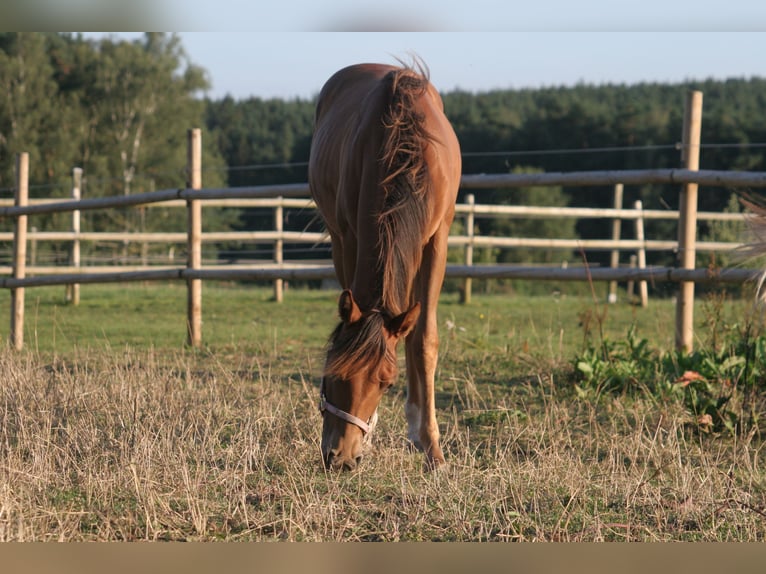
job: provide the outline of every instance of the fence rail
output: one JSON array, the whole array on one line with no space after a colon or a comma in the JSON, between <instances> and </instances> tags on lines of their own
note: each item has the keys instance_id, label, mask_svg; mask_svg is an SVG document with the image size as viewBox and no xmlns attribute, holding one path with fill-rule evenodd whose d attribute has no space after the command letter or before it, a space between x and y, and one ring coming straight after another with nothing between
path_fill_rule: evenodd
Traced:
<instances>
[{"instance_id":1,"label":"fence rail","mask_svg":"<svg viewBox=\"0 0 766 574\"><path fill-rule=\"evenodd\" d=\"M567 186L571 187L657 184L686 184L693 183L713 187L735 188L766 187L766 172L743 172L708 170L669 169L626 170L582 172L513 174L487 174L465 175L461 178L461 189L483 189L514 188L536 186ZM34 215L147 205L159 203L178 206L192 200L209 200L211 205L234 205L237 199L263 199L267 202L273 202L275 198L304 198L299 201L306 201L309 194L308 183L291 184L246 187L194 189L188 188L168 189L122 196L94 198L79 200L43 200L22 206L2 204L10 201L0 202L0 217L16 217L22 215ZM526 208L519 206L494 206L491 208L522 214L527 210L545 210L546 208ZM652 217L664 218L665 211L656 211ZM566 208L574 210L587 210L591 208ZM628 209L624 217L632 217Z\"/></svg>"},{"instance_id":2,"label":"fence rail","mask_svg":"<svg viewBox=\"0 0 766 574\"><path fill-rule=\"evenodd\" d=\"M449 246L464 246L470 244L476 247L523 247L553 249L615 250L634 251L642 248L648 250L665 250L677 248L678 242L673 240L629 239L569 239L467 235L450 235ZM61 231L32 231L27 232L29 242L48 241L73 242L77 241L147 243L186 243L188 234L184 232L83 232ZM219 242L275 242L329 244L329 239L325 233L296 231L227 231L203 232L201 236L204 243ZM724 251L741 247L741 242L697 241L697 251ZM614 214L608 214L609 210L599 210L605 213L598 218L643 219L640 213L634 213L627 217L619 215L627 210L614 210ZM709 221L746 221L744 214L721 214L739 216L732 218L707 218L701 213L698 220ZM0 232L0 242L13 241L13 232ZM569 211L561 213L551 212L550 218L572 217ZM36 268L33 264L26 269L31 272ZM675 216L662 219L678 219L675 211Z\"/></svg>"},{"instance_id":3,"label":"fence rail","mask_svg":"<svg viewBox=\"0 0 766 574\"><path fill-rule=\"evenodd\" d=\"M662 266L652 266L643 268L606 268L573 267L560 268L511 265L449 265L445 273L448 278L516 279L568 281L624 281L675 282L691 281L697 283L740 283L757 280L761 272L754 269L685 269ZM299 281L336 278L332 265L310 265L294 266L273 264L255 268L238 266L214 266L195 269L179 266L136 270L95 273L84 272L59 275L44 275L20 279L14 278L0 278L0 288L17 289L27 287L66 285L73 283L87 284L163 280L228 280L237 281L252 280L273 281L278 279Z\"/></svg>"},{"instance_id":4,"label":"fence rail","mask_svg":"<svg viewBox=\"0 0 766 574\"><path fill-rule=\"evenodd\" d=\"M0 201L0 215L15 219L14 233L0 233L0 241L14 240L13 260L9 277L0 278L0 287L12 290L11 340L17 349L23 346L24 287L162 280L184 280L188 287L187 333L190 346L201 344L201 280L275 280L275 291L281 296L281 281L334 278L334 268L325 262L306 263L284 262L280 247L288 242L323 244L329 239L321 233L282 230L283 208L315 208L308 198L308 184L297 184L218 189L201 189L201 132L190 129L188 144L188 186L126 196L83 199L28 201L28 155L18 155L16 195L12 204ZM739 245L725 242L697 242L693 232L689 239L680 230L678 241L644 239L643 221L653 219L679 219L679 229L696 231L696 221L744 221L743 214L696 213L696 196L688 190L698 184L720 187L766 188L766 173L697 170L692 160L685 169L488 175L463 175L462 189L473 190L534 186L615 186L616 208L506 206L476 204L472 194L455 211L466 220L466 233L449 238L449 245L465 248L465 265L448 265L447 277L465 279L464 294L469 299L471 278L509 278L530 280L676 282L687 288L696 282L737 283L757 278L758 271L743 269L694 269L693 254L698 250L729 250ZM186 243L187 249L186 265L61 267L27 265L27 243L40 241L65 241L77 246L83 241ZM612 250L613 261L618 250L638 251L639 256L650 250L676 250L683 263L680 267L625 268L614 265L608 268L571 267L564 269L508 265L473 265L473 249L479 247L522 247ZM541 217L606 218L614 220L613 239L560 239L493 237L474 235L474 222L476 217ZM149 233L82 232L79 227L79 213L88 210L157 205L187 208L188 222L187 232ZM202 232L202 206L272 207L276 214L274 231ZM276 246L274 263L257 265L202 265L202 242L232 242L269 242ZM644 210L638 201L633 209L620 207L622 186L629 184L682 184L680 211ZM27 218L34 215L73 212L72 231L27 231ZM678 306L676 330L678 348L691 349L689 306L686 298ZM634 221L637 239L619 239L619 221ZM686 132L696 129L692 122L685 130L683 150L700 147Z\"/></svg>"}]
</instances>

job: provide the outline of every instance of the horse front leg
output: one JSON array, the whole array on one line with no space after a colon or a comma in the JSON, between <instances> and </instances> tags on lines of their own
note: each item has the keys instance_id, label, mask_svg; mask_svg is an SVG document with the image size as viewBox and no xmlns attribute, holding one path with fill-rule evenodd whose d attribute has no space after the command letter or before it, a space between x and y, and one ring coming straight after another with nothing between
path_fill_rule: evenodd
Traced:
<instances>
[{"instance_id":1,"label":"horse front leg","mask_svg":"<svg viewBox=\"0 0 766 574\"><path fill-rule=\"evenodd\" d=\"M445 462L444 455L440 445L440 432L436 418L435 399L435 374L438 358L438 335L436 331L436 320L424 319L407 340L408 395L405 409L408 425L408 437L416 447L425 453L427 467L436 468Z\"/></svg>"},{"instance_id":2,"label":"horse front leg","mask_svg":"<svg viewBox=\"0 0 766 574\"><path fill-rule=\"evenodd\" d=\"M416 289L416 296L421 304L421 314L417 325L406 341L406 351L408 382L408 396L405 408L408 422L408 434L411 441L425 453L428 468L435 468L445 463L444 455L440 445L440 434L436 418L435 397L435 375L438 359L438 347L439 343L437 317L437 307L446 265L447 236L449 227L445 226L432 239L426 247Z\"/></svg>"}]
</instances>

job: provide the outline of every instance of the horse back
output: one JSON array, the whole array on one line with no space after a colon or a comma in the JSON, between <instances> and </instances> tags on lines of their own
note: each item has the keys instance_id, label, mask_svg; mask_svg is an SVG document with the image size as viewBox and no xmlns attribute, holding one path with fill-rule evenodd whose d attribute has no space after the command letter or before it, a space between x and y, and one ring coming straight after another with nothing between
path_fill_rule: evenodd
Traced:
<instances>
[{"instance_id":1,"label":"horse back","mask_svg":"<svg viewBox=\"0 0 766 574\"><path fill-rule=\"evenodd\" d=\"M421 70L374 64L363 64L345 68L334 74L322 89L318 100L309 166L309 183L312 195L333 239L334 248L344 252L344 275L358 285L384 285L385 292L400 284L400 293L383 295L383 301L398 309L403 304L419 266L423 248L437 231L447 229L452 220L461 171L459 146L452 127L444 115L441 98ZM381 281L369 274L379 272L384 276Z\"/></svg>"},{"instance_id":2,"label":"horse back","mask_svg":"<svg viewBox=\"0 0 766 574\"><path fill-rule=\"evenodd\" d=\"M384 135L382 115L388 100L390 86L384 81L387 76L403 68L381 64L358 64L341 69L330 77L323 87L317 101L309 166L309 181L312 193L324 217L334 219L334 203L342 199L348 204L354 203L368 179L373 187L387 176L379 163ZM425 126L432 141L425 155L435 181L446 184L459 181L461 165L459 147L453 129L444 115L442 101L437 91L426 79L426 89L417 104L425 119ZM446 203L453 203L457 192L454 184L447 195Z\"/></svg>"}]
</instances>

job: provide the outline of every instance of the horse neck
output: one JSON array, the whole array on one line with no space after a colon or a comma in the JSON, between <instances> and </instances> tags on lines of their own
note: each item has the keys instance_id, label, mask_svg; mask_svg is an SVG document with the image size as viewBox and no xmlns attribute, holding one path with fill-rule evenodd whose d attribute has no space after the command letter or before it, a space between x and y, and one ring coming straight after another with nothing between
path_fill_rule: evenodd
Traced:
<instances>
[{"instance_id":1,"label":"horse neck","mask_svg":"<svg viewBox=\"0 0 766 574\"><path fill-rule=\"evenodd\" d=\"M358 249L355 272L351 288L360 307L364 311L375 309L382 310L393 316L400 314L411 306L410 295L412 276L405 270L419 266L419 261L409 261L407 257L412 251L402 250L397 246L395 237L386 239L381 236L382 227L375 221L371 221L358 230Z\"/></svg>"}]
</instances>

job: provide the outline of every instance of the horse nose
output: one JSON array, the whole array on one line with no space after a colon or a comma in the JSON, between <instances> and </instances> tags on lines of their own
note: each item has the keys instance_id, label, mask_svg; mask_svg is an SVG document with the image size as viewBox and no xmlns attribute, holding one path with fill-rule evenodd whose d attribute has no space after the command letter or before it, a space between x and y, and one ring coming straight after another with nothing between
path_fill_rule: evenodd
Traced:
<instances>
[{"instance_id":1,"label":"horse nose","mask_svg":"<svg viewBox=\"0 0 766 574\"><path fill-rule=\"evenodd\" d=\"M336 449L331 449L328 453L325 459L325 465L326 469L349 471L355 470L361 462L362 456L360 455L353 458L343 457L341 453Z\"/></svg>"}]
</instances>

